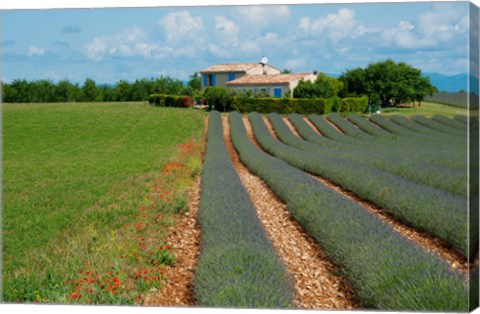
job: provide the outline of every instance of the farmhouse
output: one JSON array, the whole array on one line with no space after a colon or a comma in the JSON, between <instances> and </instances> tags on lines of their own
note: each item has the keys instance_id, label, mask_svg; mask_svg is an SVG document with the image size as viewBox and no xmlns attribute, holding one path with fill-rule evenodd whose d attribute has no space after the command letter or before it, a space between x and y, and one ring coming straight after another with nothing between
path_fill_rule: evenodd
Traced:
<instances>
[{"instance_id":1,"label":"farmhouse","mask_svg":"<svg viewBox=\"0 0 480 314\"><path fill-rule=\"evenodd\" d=\"M316 81L317 76L311 73L301 73L297 74L284 74L262 75L250 75L242 77L226 83L227 86L236 90L249 90L258 91L262 90L274 97L281 97L287 93L289 97L296 86L297 86L300 80L305 80Z\"/></svg>"},{"instance_id":2,"label":"farmhouse","mask_svg":"<svg viewBox=\"0 0 480 314\"><path fill-rule=\"evenodd\" d=\"M261 63L232 63L228 64L220 64L214 65L206 69L200 71L202 76L201 85L201 89L211 86L218 86L230 88L239 91L245 91L249 90L256 91L265 91L273 97L281 97L287 93L291 93L301 79L313 81L316 79L316 75L312 73L286 74L282 74L279 69L270 65Z\"/></svg>"}]
</instances>

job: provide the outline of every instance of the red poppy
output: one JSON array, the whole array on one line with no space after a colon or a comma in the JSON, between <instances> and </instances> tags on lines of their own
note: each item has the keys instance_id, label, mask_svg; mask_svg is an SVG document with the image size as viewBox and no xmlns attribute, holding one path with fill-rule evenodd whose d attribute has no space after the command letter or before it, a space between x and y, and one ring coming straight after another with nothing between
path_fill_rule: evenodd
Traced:
<instances>
[{"instance_id":1,"label":"red poppy","mask_svg":"<svg viewBox=\"0 0 480 314\"><path fill-rule=\"evenodd\" d=\"M76 299L77 297L76 293L73 292L71 295L72 300L73 299Z\"/></svg>"},{"instance_id":2,"label":"red poppy","mask_svg":"<svg viewBox=\"0 0 480 314\"><path fill-rule=\"evenodd\" d=\"M169 244L168 246L167 244L165 247L166 250L169 250L170 248Z\"/></svg>"}]
</instances>

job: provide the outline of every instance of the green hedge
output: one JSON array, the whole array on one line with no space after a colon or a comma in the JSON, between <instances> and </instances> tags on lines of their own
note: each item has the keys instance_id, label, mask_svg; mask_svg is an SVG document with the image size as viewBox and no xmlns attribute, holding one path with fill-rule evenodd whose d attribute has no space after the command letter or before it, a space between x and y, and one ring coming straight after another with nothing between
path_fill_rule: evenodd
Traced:
<instances>
[{"instance_id":1,"label":"green hedge","mask_svg":"<svg viewBox=\"0 0 480 314\"><path fill-rule=\"evenodd\" d=\"M244 113L252 112L267 113L275 112L281 114L287 114L291 113L306 114L314 113L323 115L333 111L338 112L340 111L345 112L364 112L368 104L368 97L364 96L359 98L349 98L341 99L338 97L333 97L329 99L317 98L308 99L286 98L257 98L233 97L232 102L232 110Z\"/></svg>"},{"instance_id":2,"label":"green hedge","mask_svg":"<svg viewBox=\"0 0 480 314\"><path fill-rule=\"evenodd\" d=\"M181 107L185 108L192 107L193 105L193 101L191 97L189 96L181 96L161 94L151 94L148 98L148 102L153 105L163 107Z\"/></svg>"},{"instance_id":3,"label":"green hedge","mask_svg":"<svg viewBox=\"0 0 480 314\"><path fill-rule=\"evenodd\" d=\"M368 106L368 97L366 96L361 96L363 97L356 98L350 97L341 99L341 112L365 112Z\"/></svg>"}]
</instances>

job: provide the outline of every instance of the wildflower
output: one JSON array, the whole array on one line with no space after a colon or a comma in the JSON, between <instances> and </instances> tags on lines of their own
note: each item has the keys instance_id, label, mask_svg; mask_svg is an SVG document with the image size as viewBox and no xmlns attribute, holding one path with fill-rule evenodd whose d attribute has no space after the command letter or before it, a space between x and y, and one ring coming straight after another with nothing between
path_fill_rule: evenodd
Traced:
<instances>
[{"instance_id":1,"label":"wildflower","mask_svg":"<svg viewBox=\"0 0 480 314\"><path fill-rule=\"evenodd\" d=\"M166 250L169 250L170 248L169 244L168 246L167 244L165 247Z\"/></svg>"},{"instance_id":2,"label":"wildflower","mask_svg":"<svg viewBox=\"0 0 480 314\"><path fill-rule=\"evenodd\" d=\"M76 299L77 297L77 295L74 291L72 294L71 292L71 297L72 299Z\"/></svg>"}]
</instances>

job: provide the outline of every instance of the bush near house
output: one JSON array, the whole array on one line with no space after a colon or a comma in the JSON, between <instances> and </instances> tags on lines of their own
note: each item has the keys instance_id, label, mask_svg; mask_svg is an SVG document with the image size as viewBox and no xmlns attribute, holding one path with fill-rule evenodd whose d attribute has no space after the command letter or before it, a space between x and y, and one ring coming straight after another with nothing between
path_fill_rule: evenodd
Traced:
<instances>
[{"instance_id":1,"label":"bush near house","mask_svg":"<svg viewBox=\"0 0 480 314\"><path fill-rule=\"evenodd\" d=\"M180 107L185 108L192 107L193 105L193 99L189 96L178 96L174 95L156 94L151 94L148 98L148 103L156 106L167 107Z\"/></svg>"},{"instance_id":2,"label":"bush near house","mask_svg":"<svg viewBox=\"0 0 480 314\"><path fill-rule=\"evenodd\" d=\"M208 87L203 94L209 109L223 112L230 111L238 111L244 113L252 112L267 113L275 112L281 114L297 113L300 114L327 114L331 112L365 112L368 105L368 96L357 97L341 98L335 96L328 99L320 98L267 98L245 97L235 96L224 88L214 88ZM148 102L153 105L163 107L189 107L193 106L193 101L191 97L187 96L182 96L159 94L153 94L148 97Z\"/></svg>"}]
</instances>

